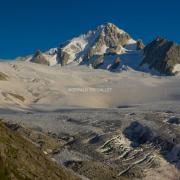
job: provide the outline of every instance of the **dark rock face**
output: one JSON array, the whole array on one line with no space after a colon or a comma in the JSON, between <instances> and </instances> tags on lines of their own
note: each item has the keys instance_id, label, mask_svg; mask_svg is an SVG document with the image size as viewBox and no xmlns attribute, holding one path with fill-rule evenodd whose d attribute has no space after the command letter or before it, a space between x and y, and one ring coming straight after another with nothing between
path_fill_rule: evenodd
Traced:
<instances>
[{"instance_id":1,"label":"dark rock face","mask_svg":"<svg viewBox=\"0 0 180 180\"><path fill-rule=\"evenodd\" d=\"M99 134L97 134L89 140L89 143L92 144L98 143L100 141L101 137Z\"/></svg>"},{"instance_id":2,"label":"dark rock face","mask_svg":"<svg viewBox=\"0 0 180 180\"><path fill-rule=\"evenodd\" d=\"M117 27L114 25L110 23L107 23L104 30L105 34L104 39L105 42L108 47L112 47L120 45L124 46L131 37L130 38L129 34L125 33L123 34L119 32Z\"/></svg>"},{"instance_id":3,"label":"dark rock face","mask_svg":"<svg viewBox=\"0 0 180 180\"><path fill-rule=\"evenodd\" d=\"M92 66L93 68L97 69L99 66L103 64L104 60L104 56L102 55L95 55L92 57L91 58L89 61L89 62Z\"/></svg>"},{"instance_id":4,"label":"dark rock face","mask_svg":"<svg viewBox=\"0 0 180 180\"><path fill-rule=\"evenodd\" d=\"M107 23L104 28L104 32L101 32L99 36L95 41L91 48L89 49L87 57L90 58L94 55L100 51L101 51L102 46L105 45L108 47L109 47L108 52L111 53L115 54L127 43L129 39L131 39L130 35L124 32L125 33L120 32L116 26L110 23Z\"/></svg>"},{"instance_id":5,"label":"dark rock face","mask_svg":"<svg viewBox=\"0 0 180 180\"><path fill-rule=\"evenodd\" d=\"M118 52L122 50L122 46L114 46L116 47L111 47L107 49L106 54L110 55L114 55L118 54Z\"/></svg>"},{"instance_id":6,"label":"dark rock face","mask_svg":"<svg viewBox=\"0 0 180 180\"><path fill-rule=\"evenodd\" d=\"M17 131L20 127L18 124L14 123L7 123L9 122L5 123L5 126L10 129L14 131Z\"/></svg>"},{"instance_id":7,"label":"dark rock face","mask_svg":"<svg viewBox=\"0 0 180 180\"><path fill-rule=\"evenodd\" d=\"M114 59L114 63L110 66L109 70L112 71L116 69L119 65L121 62L121 61L120 57L117 57Z\"/></svg>"},{"instance_id":8,"label":"dark rock face","mask_svg":"<svg viewBox=\"0 0 180 180\"><path fill-rule=\"evenodd\" d=\"M63 66L67 64L70 56L67 52L63 51L62 48L59 48L57 54L58 63L59 63Z\"/></svg>"},{"instance_id":9,"label":"dark rock face","mask_svg":"<svg viewBox=\"0 0 180 180\"><path fill-rule=\"evenodd\" d=\"M145 49L144 48L145 46L142 40L138 40L137 43L137 50Z\"/></svg>"},{"instance_id":10,"label":"dark rock face","mask_svg":"<svg viewBox=\"0 0 180 180\"><path fill-rule=\"evenodd\" d=\"M134 121L136 122L134 122L128 127L124 130L124 133L128 139L129 138L132 142L132 146L135 147L145 143L150 142L155 138L155 134L153 133L149 127L143 125L138 122Z\"/></svg>"},{"instance_id":11,"label":"dark rock face","mask_svg":"<svg viewBox=\"0 0 180 180\"><path fill-rule=\"evenodd\" d=\"M37 50L36 52L30 61L31 62L40 64L49 65L50 65L49 62L40 50Z\"/></svg>"},{"instance_id":12,"label":"dark rock face","mask_svg":"<svg viewBox=\"0 0 180 180\"><path fill-rule=\"evenodd\" d=\"M173 75L173 69L176 64L180 64L180 45L178 45L171 41L169 41L160 37L157 37L156 39L149 44L144 48L144 53L145 57L140 65L141 66L145 64L148 64L150 69L152 69L152 68L158 71L162 74L171 75Z\"/></svg>"},{"instance_id":13,"label":"dark rock face","mask_svg":"<svg viewBox=\"0 0 180 180\"><path fill-rule=\"evenodd\" d=\"M168 123L178 125L180 125L180 119L177 117L173 116L168 119Z\"/></svg>"}]
</instances>

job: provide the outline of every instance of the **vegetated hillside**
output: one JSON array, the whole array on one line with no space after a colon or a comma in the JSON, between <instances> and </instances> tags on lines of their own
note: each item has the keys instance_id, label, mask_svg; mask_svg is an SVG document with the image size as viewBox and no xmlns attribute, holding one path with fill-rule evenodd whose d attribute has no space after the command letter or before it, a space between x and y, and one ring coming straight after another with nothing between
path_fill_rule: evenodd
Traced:
<instances>
[{"instance_id":1,"label":"vegetated hillside","mask_svg":"<svg viewBox=\"0 0 180 180\"><path fill-rule=\"evenodd\" d=\"M62 168L57 165L45 156L36 146L16 132L9 129L1 122L0 123L0 180L35 180L33 179L42 180L70 180L79 179L77 178L72 176L71 173L67 172Z\"/></svg>"}]
</instances>

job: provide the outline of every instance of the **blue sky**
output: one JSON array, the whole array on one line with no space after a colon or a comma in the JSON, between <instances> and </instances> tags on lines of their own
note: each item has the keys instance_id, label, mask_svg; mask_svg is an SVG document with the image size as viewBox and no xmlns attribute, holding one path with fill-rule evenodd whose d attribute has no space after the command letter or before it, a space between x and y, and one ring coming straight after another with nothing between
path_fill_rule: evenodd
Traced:
<instances>
[{"instance_id":1,"label":"blue sky","mask_svg":"<svg viewBox=\"0 0 180 180\"><path fill-rule=\"evenodd\" d=\"M98 25L108 22L112 22L129 33L134 39L142 39L146 44L158 35L180 43L180 0L131 0L125 1L127 0L0 0L0 58L14 58L17 56L21 56L31 54L37 49L46 50L49 48L55 47L61 43L71 38L94 28Z\"/></svg>"}]
</instances>

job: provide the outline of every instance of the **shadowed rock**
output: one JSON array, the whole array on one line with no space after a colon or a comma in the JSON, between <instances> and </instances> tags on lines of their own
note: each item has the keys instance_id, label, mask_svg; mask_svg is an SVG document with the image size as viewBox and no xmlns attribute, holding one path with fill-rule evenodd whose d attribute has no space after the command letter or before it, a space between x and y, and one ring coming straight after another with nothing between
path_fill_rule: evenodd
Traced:
<instances>
[{"instance_id":1,"label":"shadowed rock","mask_svg":"<svg viewBox=\"0 0 180 180\"><path fill-rule=\"evenodd\" d=\"M92 67L96 69L103 64L104 60L104 56L102 55L94 55L89 61L89 62L92 66Z\"/></svg>"},{"instance_id":2,"label":"shadowed rock","mask_svg":"<svg viewBox=\"0 0 180 180\"><path fill-rule=\"evenodd\" d=\"M137 48L135 49L139 50L144 49L145 46L142 40L138 40L137 43Z\"/></svg>"},{"instance_id":3,"label":"shadowed rock","mask_svg":"<svg viewBox=\"0 0 180 180\"><path fill-rule=\"evenodd\" d=\"M37 50L36 52L30 61L31 62L38 63L39 64L50 65L49 62L40 50Z\"/></svg>"},{"instance_id":4,"label":"shadowed rock","mask_svg":"<svg viewBox=\"0 0 180 180\"><path fill-rule=\"evenodd\" d=\"M145 56L140 66L142 66L145 64L147 64L148 65L150 69L154 69L156 70L162 74L172 75L174 74L173 69L176 64L180 64L180 45L178 45L173 42L160 37L157 37L156 39L149 44L144 48L144 54Z\"/></svg>"},{"instance_id":5,"label":"shadowed rock","mask_svg":"<svg viewBox=\"0 0 180 180\"><path fill-rule=\"evenodd\" d=\"M180 119L174 116L172 118L171 116L168 120L168 123L173 124L179 125L180 123Z\"/></svg>"},{"instance_id":6,"label":"shadowed rock","mask_svg":"<svg viewBox=\"0 0 180 180\"><path fill-rule=\"evenodd\" d=\"M135 147L145 143L150 142L155 138L155 134L153 133L149 127L145 126L144 126L138 122L132 122L129 127L127 127L124 131L125 136L132 141L132 146Z\"/></svg>"}]
</instances>

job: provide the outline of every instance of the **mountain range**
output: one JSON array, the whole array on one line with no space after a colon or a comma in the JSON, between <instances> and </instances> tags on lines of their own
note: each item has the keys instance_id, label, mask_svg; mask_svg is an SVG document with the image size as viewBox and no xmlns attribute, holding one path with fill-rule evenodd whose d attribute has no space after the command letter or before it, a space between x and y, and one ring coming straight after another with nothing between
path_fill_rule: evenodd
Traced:
<instances>
[{"instance_id":1,"label":"mountain range","mask_svg":"<svg viewBox=\"0 0 180 180\"><path fill-rule=\"evenodd\" d=\"M6 61L0 62L0 180L61 180L81 179L102 180L149 180L153 179L174 180L180 180L180 76L176 75L180 70L180 45L160 37L155 38L152 42L145 46L142 40L136 40L127 33L111 23L106 23L87 33L74 38L56 47L44 52L38 50L32 55L18 58L14 61Z\"/></svg>"},{"instance_id":2,"label":"mountain range","mask_svg":"<svg viewBox=\"0 0 180 180\"><path fill-rule=\"evenodd\" d=\"M164 75L174 75L180 71L180 46L173 42L160 37L155 38L152 42L145 46L142 40L135 40L126 32L115 25L111 23L105 23L105 24L98 26L95 30L91 30L88 32L63 43L58 47L50 49L46 52L42 52L38 49L33 55L25 57L17 58L18 59L25 60L30 62L53 66L58 64L62 66L77 65L85 65L97 69L105 69L110 71L117 72L130 69Z\"/></svg>"}]
</instances>

